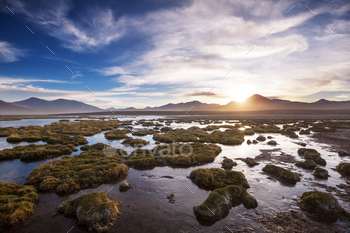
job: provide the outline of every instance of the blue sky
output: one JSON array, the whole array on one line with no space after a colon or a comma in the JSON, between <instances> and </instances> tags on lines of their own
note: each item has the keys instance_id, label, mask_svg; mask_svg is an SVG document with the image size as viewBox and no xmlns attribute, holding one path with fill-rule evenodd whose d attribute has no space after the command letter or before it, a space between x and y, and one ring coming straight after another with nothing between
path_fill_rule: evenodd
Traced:
<instances>
[{"instance_id":1,"label":"blue sky","mask_svg":"<svg viewBox=\"0 0 350 233\"><path fill-rule=\"evenodd\" d=\"M350 1L281 1L259 0L239 1L233 0L211 1L207 0L181 1L154 0L140 1L74 1L70 0L34 1L12 0L0 2L0 99L9 102L25 99L33 96L50 100L60 98L73 99L101 107L142 107L197 100L209 103L225 104L233 100L240 101L256 93L271 97L310 102L322 98L334 100L350 100Z\"/></svg>"}]
</instances>

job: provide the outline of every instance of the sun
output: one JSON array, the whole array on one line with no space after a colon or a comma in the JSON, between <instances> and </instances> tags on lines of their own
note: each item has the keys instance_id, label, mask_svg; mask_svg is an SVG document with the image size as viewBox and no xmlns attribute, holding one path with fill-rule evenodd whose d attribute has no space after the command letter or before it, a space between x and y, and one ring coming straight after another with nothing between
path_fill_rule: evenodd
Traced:
<instances>
[{"instance_id":1,"label":"sun","mask_svg":"<svg viewBox=\"0 0 350 233\"><path fill-rule=\"evenodd\" d=\"M238 85L231 89L229 95L231 100L242 103L248 98L254 94L254 92L252 86L248 85Z\"/></svg>"}]
</instances>

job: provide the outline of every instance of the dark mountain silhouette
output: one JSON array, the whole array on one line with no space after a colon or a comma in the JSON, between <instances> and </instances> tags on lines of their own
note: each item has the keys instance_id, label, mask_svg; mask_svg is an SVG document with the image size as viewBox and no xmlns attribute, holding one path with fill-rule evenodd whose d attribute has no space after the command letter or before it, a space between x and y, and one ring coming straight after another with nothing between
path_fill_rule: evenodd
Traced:
<instances>
[{"instance_id":1,"label":"dark mountain silhouette","mask_svg":"<svg viewBox=\"0 0 350 233\"><path fill-rule=\"evenodd\" d=\"M171 103L158 107L147 107L142 110L148 110L167 111L185 111L191 109L192 107L195 109L213 108L221 106L218 104L210 104L204 103L197 101L190 101L192 102L187 102L183 103L183 102L176 104Z\"/></svg>"},{"instance_id":2,"label":"dark mountain silhouette","mask_svg":"<svg viewBox=\"0 0 350 233\"><path fill-rule=\"evenodd\" d=\"M19 106L24 107L40 109L54 110L71 111L75 112L88 111L90 112L95 111L100 111L101 109L91 105L85 104L85 103L73 100L59 99L51 101L44 100L39 98L31 97L31 98L21 101L14 102L11 104L15 104Z\"/></svg>"},{"instance_id":3,"label":"dark mountain silhouette","mask_svg":"<svg viewBox=\"0 0 350 233\"><path fill-rule=\"evenodd\" d=\"M36 109L25 107L19 106L15 104L10 103L0 100L0 115L34 115L45 114L56 113L53 111L40 109Z\"/></svg>"}]
</instances>

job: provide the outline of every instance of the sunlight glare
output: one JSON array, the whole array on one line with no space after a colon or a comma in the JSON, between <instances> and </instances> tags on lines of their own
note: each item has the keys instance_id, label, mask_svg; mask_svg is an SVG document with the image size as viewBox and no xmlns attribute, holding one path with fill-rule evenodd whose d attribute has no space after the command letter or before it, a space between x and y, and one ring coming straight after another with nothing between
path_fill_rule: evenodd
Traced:
<instances>
[{"instance_id":1,"label":"sunlight glare","mask_svg":"<svg viewBox=\"0 0 350 233\"><path fill-rule=\"evenodd\" d=\"M237 85L232 89L230 94L231 100L242 103L243 102L248 98L254 94L255 94L253 90L252 86L248 85Z\"/></svg>"}]
</instances>

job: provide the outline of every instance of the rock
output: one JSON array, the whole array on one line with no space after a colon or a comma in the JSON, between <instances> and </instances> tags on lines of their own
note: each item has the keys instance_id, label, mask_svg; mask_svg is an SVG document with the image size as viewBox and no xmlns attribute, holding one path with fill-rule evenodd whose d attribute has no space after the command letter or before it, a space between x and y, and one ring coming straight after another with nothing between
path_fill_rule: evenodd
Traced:
<instances>
[{"instance_id":1,"label":"rock","mask_svg":"<svg viewBox=\"0 0 350 233\"><path fill-rule=\"evenodd\" d=\"M301 199L300 204L300 208L310 213L315 215L320 218L324 219L331 218L337 218L345 213L345 210L339 205L337 200L336 200L332 194L318 191L309 191L311 192L307 192L303 193Z\"/></svg>"},{"instance_id":2,"label":"rock","mask_svg":"<svg viewBox=\"0 0 350 233\"><path fill-rule=\"evenodd\" d=\"M168 176L162 176L161 178L174 179L174 177L170 176L166 175Z\"/></svg>"},{"instance_id":3,"label":"rock","mask_svg":"<svg viewBox=\"0 0 350 233\"><path fill-rule=\"evenodd\" d=\"M297 174L280 167L273 165L266 165L262 170L267 173L275 176L281 181L290 184L295 185L296 183L296 182L300 181L300 177Z\"/></svg>"},{"instance_id":4,"label":"rock","mask_svg":"<svg viewBox=\"0 0 350 233\"><path fill-rule=\"evenodd\" d=\"M114 224L117 219L121 214L118 208L121 204L120 200L113 201L109 200L107 194L104 192L92 192L77 197L71 200L64 201L58 208L58 213L62 214L66 217L76 217L78 220L78 225L86 225L91 232L93 230L99 233L108 231L109 228Z\"/></svg>"},{"instance_id":5,"label":"rock","mask_svg":"<svg viewBox=\"0 0 350 233\"><path fill-rule=\"evenodd\" d=\"M248 193L243 187L235 185L230 185L223 188L216 189L210 193L207 199L200 205L193 208L195 216L199 218L204 220L215 221L219 220L225 216L228 212L230 208L238 205L243 204L247 208L257 208L258 204L257 200Z\"/></svg>"},{"instance_id":6,"label":"rock","mask_svg":"<svg viewBox=\"0 0 350 233\"><path fill-rule=\"evenodd\" d=\"M273 137L272 136L268 136L267 139L272 139Z\"/></svg>"},{"instance_id":7,"label":"rock","mask_svg":"<svg viewBox=\"0 0 350 233\"><path fill-rule=\"evenodd\" d=\"M259 141L265 141L266 139L267 138L261 135L257 137L256 140Z\"/></svg>"},{"instance_id":8,"label":"rock","mask_svg":"<svg viewBox=\"0 0 350 233\"><path fill-rule=\"evenodd\" d=\"M310 130L300 130L299 134L302 135L309 135L311 133Z\"/></svg>"},{"instance_id":9,"label":"rock","mask_svg":"<svg viewBox=\"0 0 350 233\"><path fill-rule=\"evenodd\" d=\"M240 160L246 163L249 167L253 167L259 164L260 163L256 162L253 158L246 157L248 158L243 159L245 158L237 158L237 160Z\"/></svg>"},{"instance_id":10,"label":"rock","mask_svg":"<svg viewBox=\"0 0 350 233\"><path fill-rule=\"evenodd\" d=\"M312 160L306 160L302 162L297 162L295 165L299 167L301 167L308 170L314 170L316 166L316 163Z\"/></svg>"},{"instance_id":11,"label":"rock","mask_svg":"<svg viewBox=\"0 0 350 233\"><path fill-rule=\"evenodd\" d=\"M298 150L298 154L308 160L312 160L316 162L315 163L322 166L326 166L326 162L320 155L316 150L307 148L299 148Z\"/></svg>"},{"instance_id":12,"label":"rock","mask_svg":"<svg viewBox=\"0 0 350 233\"><path fill-rule=\"evenodd\" d=\"M248 139L247 142L248 146L249 145L253 142L252 141Z\"/></svg>"},{"instance_id":13,"label":"rock","mask_svg":"<svg viewBox=\"0 0 350 233\"><path fill-rule=\"evenodd\" d=\"M233 159L226 158L222 161L221 165L222 163L222 168L224 168L226 170L230 170L234 167L232 166L237 166L237 163L232 160Z\"/></svg>"},{"instance_id":14,"label":"rock","mask_svg":"<svg viewBox=\"0 0 350 233\"><path fill-rule=\"evenodd\" d=\"M277 145L277 142L275 140L271 140L267 142L268 145L272 145L273 146Z\"/></svg>"},{"instance_id":15,"label":"rock","mask_svg":"<svg viewBox=\"0 0 350 233\"><path fill-rule=\"evenodd\" d=\"M257 144L259 142L257 140L253 140L252 142L253 144Z\"/></svg>"},{"instance_id":16,"label":"rock","mask_svg":"<svg viewBox=\"0 0 350 233\"><path fill-rule=\"evenodd\" d=\"M349 176L350 176L350 163L340 163L336 168L335 170L342 174L342 175Z\"/></svg>"},{"instance_id":17,"label":"rock","mask_svg":"<svg viewBox=\"0 0 350 233\"><path fill-rule=\"evenodd\" d=\"M259 225L267 231L265 232L274 233L303 233L307 232L320 233L339 233L344 231L336 230L337 226L325 224L321 224L318 222L304 216L301 212L293 210L287 211L281 211L277 212L275 216L265 215L267 214L263 214L256 220L261 224Z\"/></svg>"},{"instance_id":18,"label":"rock","mask_svg":"<svg viewBox=\"0 0 350 233\"><path fill-rule=\"evenodd\" d=\"M213 190L218 188L222 188L228 185L237 185L241 186L245 188L249 188L250 187L247 180L242 172L232 171L227 171L220 169L216 168L212 168L208 169L199 168L194 170L190 173L190 179L196 184L200 187L202 187L206 189Z\"/></svg>"},{"instance_id":19,"label":"rock","mask_svg":"<svg viewBox=\"0 0 350 233\"><path fill-rule=\"evenodd\" d=\"M338 151L338 155L341 156L350 156L350 153L346 151L342 150L340 151Z\"/></svg>"},{"instance_id":20,"label":"rock","mask_svg":"<svg viewBox=\"0 0 350 233\"><path fill-rule=\"evenodd\" d=\"M172 193L168 195L167 198L168 199L170 203L175 203L174 196L176 194Z\"/></svg>"},{"instance_id":21,"label":"rock","mask_svg":"<svg viewBox=\"0 0 350 233\"><path fill-rule=\"evenodd\" d=\"M329 175L327 170L317 167L314 171L313 175L317 178L324 179L328 179Z\"/></svg>"},{"instance_id":22,"label":"rock","mask_svg":"<svg viewBox=\"0 0 350 233\"><path fill-rule=\"evenodd\" d=\"M122 192L125 192L130 189L133 188L134 185L128 183L126 179L125 182L124 180L121 184L120 182L119 190Z\"/></svg>"}]
</instances>

